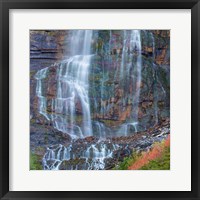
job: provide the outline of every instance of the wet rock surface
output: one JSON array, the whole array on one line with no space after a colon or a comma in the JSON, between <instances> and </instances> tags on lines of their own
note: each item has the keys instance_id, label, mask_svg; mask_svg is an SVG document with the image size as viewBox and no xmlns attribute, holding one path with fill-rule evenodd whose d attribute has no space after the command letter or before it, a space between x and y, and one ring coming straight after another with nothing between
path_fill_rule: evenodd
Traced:
<instances>
[{"instance_id":1,"label":"wet rock surface","mask_svg":"<svg viewBox=\"0 0 200 200\"><path fill-rule=\"evenodd\" d=\"M74 140L69 143L69 140L64 143L54 144L50 146L46 147L46 151L43 158L42 162L44 169L51 170L106 170L111 169L120 162L126 157L130 156L134 151L139 152L146 151L150 150L155 142L160 142L167 138L168 134L170 134L170 126L169 119L167 119L160 124L148 130L143 132L139 132L127 137L117 137L101 139L93 137L89 137L81 139Z\"/></svg>"},{"instance_id":2,"label":"wet rock surface","mask_svg":"<svg viewBox=\"0 0 200 200\"><path fill-rule=\"evenodd\" d=\"M31 114L30 119L31 124L30 137L31 151L40 156L43 169L78 169L110 169L117 163L134 151L146 151L150 149L153 143L164 139L169 132L170 100L170 31L164 30L111 30L101 30L55 31L30 31L30 110Z\"/></svg>"},{"instance_id":3,"label":"wet rock surface","mask_svg":"<svg viewBox=\"0 0 200 200\"><path fill-rule=\"evenodd\" d=\"M170 50L169 46L170 32L162 30L141 31L141 57L142 61L141 66L141 81L137 81L132 77L137 77L137 72L135 64L133 64L133 69L127 69L130 73L124 72L121 74L121 70L129 65L128 60L132 60L132 62L136 62L137 58L139 52L129 49L128 36L124 45L124 31L115 31L94 31L93 36L93 43L87 45L91 45L91 58L88 77L89 85L88 89L90 105L93 121L99 121L113 128L127 122L131 121L134 110L138 105L138 128L142 131L155 125L157 122L169 117L170 95L170 61L169 54ZM54 101L58 92L58 71L63 62L59 61L71 50L65 46L70 43L70 34L66 31L36 31L31 32L31 81L30 85L31 103L31 111L34 118L37 119L45 120L42 115L38 115L38 99L36 93L36 89L37 81L35 77L37 71L48 67L47 73L44 79L42 79L43 96L45 96L47 103L47 114L55 112L52 108L52 101ZM80 99L75 98L76 113L80 115L84 114ZM138 101L134 100L134 95L140 89L140 97ZM80 124L79 119L75 118L77 124ZM60 86L64 89L67 89L67 86ZM38 51L37 57L33 52ZM66 71L66 67L63 66L63 71ZM123 75L124 79L122 80L119 79ZM48 51L53 52L49 55ZM44 56L47 52L48 56Z\"/></svg>"}]
</instances>

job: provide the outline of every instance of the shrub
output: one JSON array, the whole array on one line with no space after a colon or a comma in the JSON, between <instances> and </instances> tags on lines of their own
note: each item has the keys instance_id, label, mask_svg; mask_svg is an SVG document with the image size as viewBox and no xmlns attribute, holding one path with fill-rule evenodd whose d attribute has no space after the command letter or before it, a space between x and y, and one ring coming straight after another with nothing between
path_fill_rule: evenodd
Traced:
<instances>
[{"instance_id":1,"label":"shrub","mask_svg":"<svg viewBox=\"0 0 200 200\"><path fill-rule=\"evenodd\" d=\"M118 170L128 170L126 169L133 170L166 170L170 169L170 135L168 135L167 139L163 141L160 143L155 143L150 151L141 153L133 152L131 156L129 157L124 158L124 159L120 164L113 169Z\"/></svg>"},{"instance_id":2,"label":"shrub","mask_svg":"<svg viewBox=\"0 0 200 200\"><path fill-rule=\"evenodd\" d=\"M169 170L170 168L170 148L168 147L166 147L162 156L162 157L155 160L149 161L150 162L139 169L143 170Z\"/></svg>"},{"instance_id":3,"label":"shrub","mask_svg":"<svg viewBox=\"0 0 200 200\"><path fill-rule=\"evenodd\" d=\"M118 166L113 169L117 170L127 170L129 166L133 164L137 159L139 155L137 154L139 153L133 152L131 156L129 157L125 157L121 163L120 162Z\"/></svg>"},{"instance_id":4,"label":"shrub","mask_svg":"<svg viewBox=\"0 0 200 200\"><path fill-rule=\"evenodd\" d=\"M40 157L37 155L31 152L30 155L30 170L42 170L42 166L40 161Z\"/></svg>"},{"instance_id":5,"label":"shrub","mask_svg":"<svg viewBox=\"0 0 200 200\"><path fill-rule=\"evenodd\" d=\"M128 169L132 170L143 169L162 169L162 167L165 169L169 169L170 167L170 136L168 136L168 138L162 142L160 143L155 143L153 146L152 150L151 150L148 152L144 152Z\"/></svg>"}]
</instances>

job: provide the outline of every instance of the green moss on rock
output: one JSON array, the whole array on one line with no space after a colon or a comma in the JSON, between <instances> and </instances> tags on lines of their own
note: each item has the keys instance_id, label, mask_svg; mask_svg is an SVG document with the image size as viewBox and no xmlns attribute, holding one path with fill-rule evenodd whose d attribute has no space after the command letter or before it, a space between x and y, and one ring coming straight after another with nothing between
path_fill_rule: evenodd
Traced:
<instances>
[{"instance_id":1,"label":"green moss on rock","mask_svg":"<svg viewBox=\"0 0 200 200\"><path fill-rule=\"evenodd\" d=\"M42 165L40 160L40 156L37 155L31 152L30 155L30 170L42 170Z\"/></svg>"}]
</instances>

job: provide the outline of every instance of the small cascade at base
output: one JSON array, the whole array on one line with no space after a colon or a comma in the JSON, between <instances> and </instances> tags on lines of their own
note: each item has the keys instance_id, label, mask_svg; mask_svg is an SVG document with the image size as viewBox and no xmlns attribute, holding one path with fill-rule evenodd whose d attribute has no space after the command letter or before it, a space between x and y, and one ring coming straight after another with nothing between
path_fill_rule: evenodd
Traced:
<instances>
[{"instance_id":1,"label":"small cascade at base","mask_svg":"<svg viewBox=\"0 0 200 200\"><path fill-rule=\"evenodd\" d=\"M117 144L105 143L102 141L97 141L99 142L89 145L83 145L81 148L72 143L72 144L66 147L62 145L57 145L49 147L46 152L44 156L42 161L44 169L49 170L57 170L62 169L62 167L68 168L71 167L74 169L98 170L103 170L106 166L106 160L111 159L112 159L113 155L113 152L120 149L120 145Z\"/></svg>"}]
</instances>

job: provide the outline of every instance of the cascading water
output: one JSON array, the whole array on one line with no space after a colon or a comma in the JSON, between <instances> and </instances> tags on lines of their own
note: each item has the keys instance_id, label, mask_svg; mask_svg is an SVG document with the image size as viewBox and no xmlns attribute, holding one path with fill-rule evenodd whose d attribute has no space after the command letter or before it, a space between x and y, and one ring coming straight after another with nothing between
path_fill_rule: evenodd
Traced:
<instances>
[{"instance_id":1,"label":"cascading water","mask_svg":"<svg viewBox=\"0 0 200 200\"><path fill-rule=\"evenodd\" d=\"M142 51L141 45L141 41L140 30L134 30L132 31L131 32L131 38L130 45L131 43L130 50L133 51L135 53L137 58L136 59L136 75L137 76L132 78L134 79L136 78L136 90L134 94L133 101L133 118L134 122L138 122L138 114L139 110L138 109L140 94L141 76L142 62L142 58L141 49Z\"/></svg>"},{"instance_id":2,"label":"cascading water","mask_svg":"<svg viewBox=\"0 0 200 200\"><path fill-rule=\"evenodd\" d=\"M88 86L89 88L88 78L90 63L92 55L91 52L91 46L93 31L91 30L79 30L75 31L72 31L70 50L71 48L70 57L62 61L58 64L57 73L57 91L56 98L52 99L51 106L53 113L47 113L46 108L46 98L42 94L43 87L42 83L42 79L45 79L48 71L48 67L37 72L36 76L37 82L36 94L39 99L39 112L49 120L50 118L54 127L58 130L71 135L73 137L84 137L92 135L92 130L90 108L88 93ZM76 114L76 103L80 103L82 112L81 114L82 120L82 125L76 123L76 118L78 117Z\"/></svg>"},{"instance_id":3,"label":"cascading water","mask_svg":"<svg viewBox=\"0 0 200 200\"><path fill-rule=\"evenodd\" d=\"M47 148L47 150L43 158L43 163L44 169L49 170L57 170L62 167L62 163L65 162L66 167L71 167L74 169L80 169L84 168L87 169L100 170L105 168L106 164L105 160L108 159L112 158L112 156L113 152L118 150L121 147L117 144L107 144L101 141L100 141L95 144L94 144L87 146L82 147L82 149L77 149L77 147L73 144L66 147L62 145L58 145ZM71 164L71 162L76 161L78 157L79 161L80 159L80 162Z\"/></svg>"},{"instance_id":4,"label":"cascading water","mask_svg":"<svg viewBox=\"0 0 200 200\"><path fill-rule=\"evenodd\" d=\"M72 57L63 61L60 66L58 73L58 82L57 97L55 101L55 107L56 113L63 113L66 117L70 112L70 116L67 123L67 119L60 116L53 117L53 121L57 129L66 132L68 130L64 128L69 126L72 127L74 126L75 108L75 99L79 100L81 104L83 121L82 126L78 131L82 130L81 131L80 135L87 136L93 135L92 134L91 117L90 110L88 94L88 78L90 62L92 56L90 53L90 49L92 38L92 30L80 30L76 31L73 31L72 42L71 40ZM76 45L74 45L74 38L79 38ZM74 129L71 129L71 135L74 135ZM80 51L80 45L82 45L82 51ZM81 56L76 54L81 53ZM81 38L84 41L80 41Z\"/></svg>"},{"instance_id":5,"label":"cascading water","mask_svg":"<svg viewBox=\"0 0 200 200\"><path fill-rule=\"evenodd\" d=\"M129 127L133 125L135 132L137 132L138 120L139 105L140 91L141 80L142 60L141 34L139 30L133 30L131 31L124 31L123 46L121 63L120 72L120 80L122 77L122 81L124 80L124 76L129 77L132 69L132 73L135 72L132 76L131 75L132 79L128 84L133 83L131 84L135 86L135 89L132 95L132 106L133 104L132 110L132 114L131 118L128 123L123 124L120 129L119 128L118 134L122 133L126 136L128 135L129 131ZM130 98L130 94L126 94L123 98Z\"/></svg>"},{"instance_id":6,"label":"cascading water","mask_svg":"<svg viewBox=\"0 0 200 200\"><path fill-rule=\"evenodd\" d=\"M66 134L70 135L73 139L70 144L65 146L60 144L48 147L43 159L43 168L49 170L55 170L62 169L63 162L67 165L66 169L104 169L106 165L106 160L112 158L113 154L116 150L120 150L123 148L118 144L107 144L108 137L119 136L127 136L140 131L139 108L142 77L142 38L140 30L124 30L121 39L121 46L115 46L111 44L116 38L116 33L109 31L107 38L108 45L102 42L96 45L96 49L94 49L94 31L90 30L71 30L70 40L67 44L68 51L63 60L55 64L56 74L56 90L55 94L50 100L46 97L46 93L45 89L47 84L46 79L50 70L49 68L45 68L38 71L35 76L37 82L36 89L36 95L38 98L38 112L50 121L54 128ZM117 109L123 112L128 104L130 108L130 114L120 123L118 123L119 119L113 117ZM152 55L153 59L155 55L155 42L153 34L151 32L151 39L153 51ZM158 119L157 95L154 103L156 103L155 109L156 123ZM80 147L75 145L76 142L80 137L83 142ZM94 66L93 59L99 60L100 66ZM95 75L99 73L94 79L89 79L94 70ZM91 88L95 91L97 83L99 87L97 92L91 92ZM109 124L109 120L116 122L114 126ZM80 158L80 163L73 163ZM120 93L119 90L123 92L117 96L116 91ZM155 78L159 81L155 73ZM93 138L98 138L94 142ZM109 114L110 110L114 112ZM96 54L91 53L96 51ZM94 87L91 87L92 83Z\"/></svg>"},{"instance_id":7,"label":"cascading water","mask_svg":"<svg viewBox=\"0 0 200 200\"><path fill-rule=\"evenodd\" d=\"M42 80L46 78L48 68L43 68L45 69L40 70L36 73L35 78L37 80L36 89L36 95L38 98L38 109L39 113L45 116L48 121L49 119L48 114L46 112L47 105L47 101L45 95L43 94L42 85Z\"/></svg>"},{"instance_id":8,"label":"cascading water","mask_svg":"<svg viewBox=\"0 0 200 200\"><path fill-rule=\"evenodd\" d=\"M81 128L82 130L82 135L87 136L92 135L91 120L89 103L88 92L88 70L91 57L90 55L83 55L79 56L76 55L62 62L58 71L58 82L57 97L55 100L55 109L56 113L62 114L65 116L69 115L68 118L52 114L52 120L54 124L57 129L67 133L68 127L72 127L74 126L76 114L75 113L75 99L78 99L80 101L82 110L83 123Z\"/></svg>"},{"instance_id":9,"label":"cascading water","mask_svg":"<svg viewBox=\"0 0 200 200\"><path fill-rule=\"evenodd\" d=\"M120 134L122 133L125 135L123 136L128 136L129 132L138 132L137 128L138 124L138 122L134 122L130 123L126 123L122 125L118 132L118 134L122 135ZM132 131L130 131L131 128Z\"/></svg>"},{"instance_id":10,"label":"cascading water","mask_svg":"<svg viewBox=\"0 0 200 200\"><path fill-rule=\"evenodd\" d=\"M151 33L152 46L152 53L154 60L155 58L155 41L153 33L151 31L150 35Z\"/></svg>"},{"instance_id":11,"label":"cascading water","mask_svg":"<svg viewBox=\"0 0 200 200\"><path fill-rule=\"evenodd\" d=\"M35 76L37 83L36 94L38 98L39 113L48 119L52 121L54 128L60 131L68 134L74 137L85 137L93 135L91 121L90 107L88 93L89 84L88 79L90 63L92 56L90 48L91 46L93 32L89 30L81 30L77 31L72 31L70 51L70 57L66 58L60 62L55 64L57 67L57 87L56 98L51 100L51 107L52 113L47 112L47 102L45 95L43 95L43 86L42 81L46 78L48 71L48 67L37 72ZM87 169L104 169L105 165L104 160L112 157L112 153L119 145L112 145L110 146L103 143L92 144L86 147L77 154L73 148L73 143L67 147L60 144L56 146L48 147L43 159L43 168L49 170L58 170L62 162L72 160L76 158L85 159L84 166L76 164L75 166L72 165L71 169L78 169L79 167ZM101 122L96 122L100 140L107 137L105 127ZM77 101L81 106L82 125L76 123L77 114L76 113L76 105ZM106 80L106 75L103 76L101 97L103 97L103 85Z\"/></svg>"},{"instance_id":12,"label":"cascading water","mask_svg":"<svg viewBox=\"0 0 200 200\"><path fill-rule=\"evenodd\" d=\"M125 29L123 32L123 44L122 57L120 71L120 80L122 80L124 76L124 71L125 65L126 63L125 62L126 60L127 48L126 44L127 46L126 42L127 44L127 32Z\"/></svg>"},{"instance_id":13,"label":"cascading water","mask_svg":"<svg viewBox=\"0 0 200 200\"><path fill-rule=\"evenodd\" d=\"M99 137L100 139L105 138L106 138L106 133L105 126L101 123L97 121L98 122L95 122L96 127L97 125L98 134L99 132Z\"/></svg>"}]
</instances>

